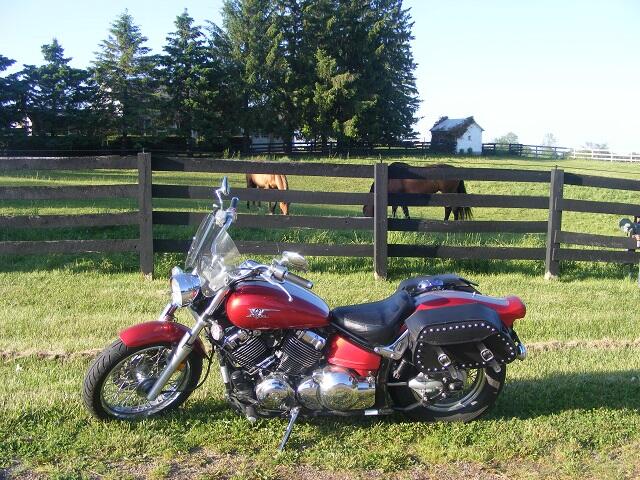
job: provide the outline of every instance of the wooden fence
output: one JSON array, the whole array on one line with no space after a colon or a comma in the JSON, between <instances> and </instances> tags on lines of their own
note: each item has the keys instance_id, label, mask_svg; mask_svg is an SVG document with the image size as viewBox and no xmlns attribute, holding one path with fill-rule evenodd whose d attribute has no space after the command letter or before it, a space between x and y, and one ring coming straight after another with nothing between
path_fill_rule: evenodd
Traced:
<instances>
[{"instance_id":1,"label":"wooden fence","mask_svg":"<svg viewBox=\"0 0 640 480\"><path fill-rule=\"evenodd\" d=\"M154 238L153 225L197 225L205 213L153 209L153 199L213 199L213 187L153 183L152 172L269 173L304 176L362 178L375 180L374 192L322 192L294 190L282 191L239 188L232 192L243 201L281 201L299 204L355 205L374 204L374 217L330 216L268 216L246 213L238 214L237 226L245 228L303 228L333 230L361 230L373 232L373 244L335 244L237 241L240 252L250 254L276 254L286 250L297 250L306 255L372 257L376 276L386 277L388 257L450 258L455 259L545 260L547 277L559 275L559 262L566 260L626 263L639 262L640 254L633 250L638 246L630 238L564 231L562 227L562 215L564 211L638 215L640 205L580 200L564 198L564 185L640 191L640 181L590 176L564 172L560 169L542 171L477 168L434 169L429 167L391 168L385 163L370 165L287 162L261 162L204 158L162 157L146 153L133 157L31 159L17 158L0 160L0 170L64 170L117 168L138 169L138 183L127 185L101 185L73 187L0 187L0 200L31 200L118 197L138 198L138 212L109 214L0 217L0 228L23 228L75 226L139 225L139 238L131 240L75 240L0 242L0 254L61 253L139 251L141 272L152 275L154 252L186 252L190 241ZM510 182L541 183L548 185L549 195L436 194L430 195L388 194L388 178L431 178ZM402 204L410 206L458 206L538 209L548 211L548 221L479 221L447 222L432 220L388 218L388 204ZM546 234L546 247L533 248L519 247L424 245L388 243L388 231L428 232L529 233ZM605 248L601 249L567 248L567 244Z\"/></svg>"},{"instance_id":2,"label":"wooden fence","mask_svg":"<svg viewBox=\"0 0 640 480\"><path fill-rule=\"evenodd\" d=\"M70 186L32 186L0 187L0 201L29 200L59 200L125 198L137 199L139 211L119 213L53 215L0 216L0 229L11 229L140 225L141 232L148 232L151 224L140 213L145 211L149 197L145 195L144 185L150 181L150 171L144 170L150 159L149 154L139 154L136 156L77 157L39 158L8 157L0 159L0 171L19 170L41 171L64 170L137 169L141 172L138 183L123 184ZM142 271L149 272L152 267L152 260L145 251L140 249L139 239L68 239L64 240L30 241L0 241L0 255L19 254L45 254L58 253L71 254L95 252L117 252L136 251L140 252L140 264Z\"/></svg>"}]
</instances>

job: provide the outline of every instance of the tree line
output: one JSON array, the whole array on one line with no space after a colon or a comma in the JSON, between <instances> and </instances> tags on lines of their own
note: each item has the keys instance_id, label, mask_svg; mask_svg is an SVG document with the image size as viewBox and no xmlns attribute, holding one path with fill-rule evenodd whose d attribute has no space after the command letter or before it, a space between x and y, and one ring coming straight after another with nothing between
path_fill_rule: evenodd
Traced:
<instances>
[{"instance_id":1,"label":"tree line","mask_svg":"<svg viewBox=\"0 0 640 480\"><path fill-rule=\"evenodd\" d=\"M5 144L16 143L18 138L47 139L48 143L76 137L104 143L107 138L131 147L142 138L169 138L178 146L247 144L251 135L261 132L290 144L296 137L309 141L359 144L390 143L413 137L419 101L414 76L416 65L410 48L412 20L401 0L225 0L222 10L222 25L197 26L187 10L175 18L175 30L167 35L162 54L154 54L145 45L148 40L127 10L112 22L107 38L100 43L90 66L85 69L74 69L57 39L42 47L43 64L25 65L21 72L0 76L0 128ZM0 73L16 62L0 54Z\"/></svg>"}]
</instances>

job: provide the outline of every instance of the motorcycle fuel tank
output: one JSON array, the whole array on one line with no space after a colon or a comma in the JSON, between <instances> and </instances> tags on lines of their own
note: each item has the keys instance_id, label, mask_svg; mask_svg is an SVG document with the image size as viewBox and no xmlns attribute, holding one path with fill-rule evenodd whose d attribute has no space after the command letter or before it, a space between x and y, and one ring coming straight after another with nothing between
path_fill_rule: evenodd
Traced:
<instances>
[{"instance_id":1,"label":"motorcycle fuel tank","mask_svg":"<svg viewBox=\"0 0 640 480\"><path fill-rule=\"evenodd\" d=\"M329 308L322 299L308 290L288 282L282 284L291 296L291 301L285 292L279 287L263 281L248 281L239 284L227 300L226 309L229 320L237 327L245 329L274 329L317 328L327 326L329 322Z\"/></svg>"}]
</instances>

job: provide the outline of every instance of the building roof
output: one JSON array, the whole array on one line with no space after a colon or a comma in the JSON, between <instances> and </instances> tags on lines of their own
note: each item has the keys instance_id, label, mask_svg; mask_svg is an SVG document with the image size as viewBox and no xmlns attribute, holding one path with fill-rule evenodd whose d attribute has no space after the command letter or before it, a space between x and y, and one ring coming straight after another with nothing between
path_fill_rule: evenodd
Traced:
<instances>
[{"instance_id":1,"label":"building roof","mask_svg":"<svg viewBox=\"0 0 640 480\"><path fill-rule=\"evenodd\" d=\"M430 130L432 132L454 132L461 136L466 130L469 126L475 123L481 130L485 130L477 124L472 116L460 119L450 119L445 116L439 119Z\"/></svg>"}]
</instances>

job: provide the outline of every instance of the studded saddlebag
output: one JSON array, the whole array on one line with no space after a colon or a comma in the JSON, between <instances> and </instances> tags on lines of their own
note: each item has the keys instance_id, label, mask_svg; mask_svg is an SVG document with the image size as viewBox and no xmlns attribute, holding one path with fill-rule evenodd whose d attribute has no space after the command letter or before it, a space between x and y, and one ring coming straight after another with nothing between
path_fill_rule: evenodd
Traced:
<instances>
[{"instance_id":1,"label":"studded saddlebag","mask_svg":"<svg viewBox=\"0 0 640 480\"><path fill-rule=\"evenodd\" d=\"M418 310L405 320L410 333L414 365L424 373L447 370L447 359L455 366L463 368L474 368L488 366L496 368L498 364L509 363L515 359L517 351L516 346L507 329L502 323L494 310L482 304L466 304L462 305L432 309Z\"/></svg>"}]
</instances>

